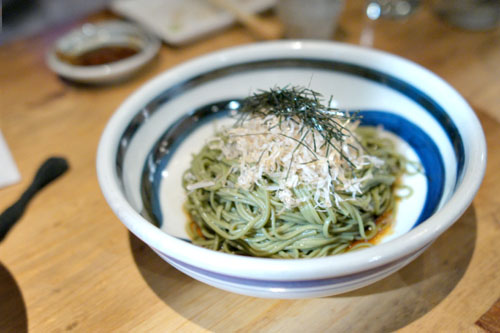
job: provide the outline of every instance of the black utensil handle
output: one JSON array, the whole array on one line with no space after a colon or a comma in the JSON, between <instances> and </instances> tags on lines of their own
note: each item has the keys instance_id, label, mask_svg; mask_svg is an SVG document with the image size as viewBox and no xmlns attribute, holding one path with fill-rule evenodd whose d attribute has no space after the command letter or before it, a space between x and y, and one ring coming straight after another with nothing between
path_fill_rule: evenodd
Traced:
<instances>
[{"instance_id":1,"label":"black utensil handle","mask_svg":"<svg viewBox=\"0 0 500 333\"><path fill-rule=\"evenodd\" d=\"M2 241L8 232L21 217L30 201L38 191L67 171L69 166L65 158L58 157L51 157L42 164L38 170L31 184L16 202L5 210L0 216L0 241Z\"/></svg>"}]
</instances>

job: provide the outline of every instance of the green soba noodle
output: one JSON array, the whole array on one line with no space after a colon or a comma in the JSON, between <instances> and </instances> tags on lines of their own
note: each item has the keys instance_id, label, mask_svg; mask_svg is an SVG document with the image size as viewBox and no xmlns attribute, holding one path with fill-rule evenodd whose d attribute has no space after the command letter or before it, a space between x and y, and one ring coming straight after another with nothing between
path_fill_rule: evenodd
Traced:
<instances>
[{"instance_id":1,"label":"green soba noodle","mask_svg":"<svg viewBox=\"0 0 500 333\"><path fill-rule=\"evenodd\" d=\"M259 180L246 187L236 185L241 174L240 160L228 158L219 146L207 144L194 156L189 170L183 176L183 186L188 194L184 207L192 219L188 224L187 231L194 244L222 252L262 257L283 258L308 258L332 255L373 245L369 242L389 223L386 217L394 211L396 201L395 190L398 178L406 171L407 160L395 151L394 143L386 137L381 136L378 128L358 127L353 134L368 155L373 156L384 163L366 163L360 166L345 169L345 179L363 179L355 191L351 191L338 181L333 182L328 197L318 197L316 187L305 182L289 189L297 204L285 204L279 194L283 179L272 179L276 173L269 174L263 173ZM282 175L286 173L287 164L279 166ZM228 138L219 133L219 137L224 143Z\"/></svg>"}]
</instances>

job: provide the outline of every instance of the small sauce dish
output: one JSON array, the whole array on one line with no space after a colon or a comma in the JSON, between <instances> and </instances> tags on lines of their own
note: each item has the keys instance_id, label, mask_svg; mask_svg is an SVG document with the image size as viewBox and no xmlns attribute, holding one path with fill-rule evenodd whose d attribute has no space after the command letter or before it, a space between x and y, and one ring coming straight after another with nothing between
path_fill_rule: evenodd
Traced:
<instances>
[{"instance_id":1,"label":"small sauce dish","mask_svg":"<svg viewBox=\"0 0 500 333\"><path fill-rule=\"evenodd\" d=\"M53 46L47 53L47 63L49 68L64 78L83 83L110 83L125 80L153 59L158 52L161 43L157 37L135 25L121 21L107 21L99 23L87 23L63 36L55 42Z\"/></svg>"}]
</instances>

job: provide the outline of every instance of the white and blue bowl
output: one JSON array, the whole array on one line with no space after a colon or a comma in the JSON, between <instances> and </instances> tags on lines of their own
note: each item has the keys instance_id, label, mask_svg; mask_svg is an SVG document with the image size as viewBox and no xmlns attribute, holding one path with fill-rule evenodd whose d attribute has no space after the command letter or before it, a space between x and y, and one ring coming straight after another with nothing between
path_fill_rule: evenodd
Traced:
<instances>
[{"instance_id":1,"label":"white and blue bowl","mask_svg":"<svg viewBox=\"0 0 500 333\"><path fill-rule=\"evenodd\" d=\"M251 296L278 298L300 298L333 295L368 285L398 270L413 260L460 217L471 202L481 183L486 166L486 146L483 131L474 112L463 98L448 84L425 68L399 57L371 49L337 43L308 41L281 41L244 46L216 52L185 63L162 74L138 90L119 107L104 130L98 149L97 169L100 186L111 208L130 231L146 243L167 262L192 277L215 287ZM426 172L404 178L404 183L412 187L414 194L399 204L392 232L377 245L370 248L330 257L310 259L277 259L257 258L221 253L195 246L188 241L184 231L187 218L182 208L185 197L181 184L181 175L189 165L192 153L197 152L218 125L227 121L227 111L238 108L241 99L258 90L287 85L306 86L321 93L327 98L332 94L340 109L361 111L363 124L380 125L397 138L399 150L413 160L419 160Z\"/></svg>"}]
</instances>

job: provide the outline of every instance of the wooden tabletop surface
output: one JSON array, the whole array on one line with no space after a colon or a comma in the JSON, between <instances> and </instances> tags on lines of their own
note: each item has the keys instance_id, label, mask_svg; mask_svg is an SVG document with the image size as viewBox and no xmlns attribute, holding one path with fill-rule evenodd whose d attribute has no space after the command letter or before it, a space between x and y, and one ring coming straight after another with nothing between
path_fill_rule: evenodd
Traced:
<instances>
[{"instance_id":1,"label":"wooden tabletop surface","mask_svg":"<svg viewBox=\"0 0 500 333\"><path fill-rule=\"evenodd\" d=\"M306 300L276 300L252 298L219 290L187 277L163 261L123 226L107 205L98 186L95 167L96 151L100 135L108 119L123 100L141 85L159 73L194 57L225 47L255 42L254 37L239 25L188 46L176 48L164 45L157 59L132 80L116 85L95 87L73 84L54 75L44 64L44 50L59 36L79 22L0 47L0 126L22 175L22 182L0 190L0 211L15 201L30 182L37 168L47 157L55 155L67 157L71 170L45 189L34 199L24 216L0 245L0 332L127 331L143 332L198 331L226 332L239 331L335 332L392 331L415 332L500 330L500 194L500 28L479 32L466 31L451 26L437 18L426 1L409 19L396 21L384 20L373 22L365 20L361 1L350 1L341 18L341 28L335 38L343 42L367 45L403 56L430 69L450 83L470 102L482 122L488 145L488 165L485 178L475 199L464 215L421 256L406 267L377 283L343 295ZM104 19L110 14L99 14L86 20ZM267 20L276 20L270 13Z\"/></svg>"}]
</instances>

